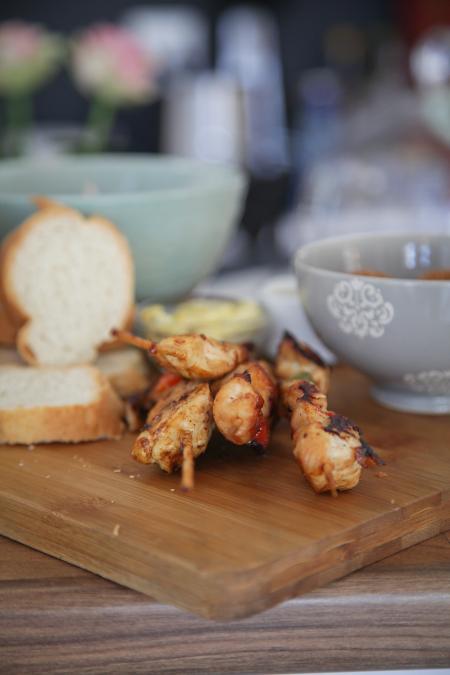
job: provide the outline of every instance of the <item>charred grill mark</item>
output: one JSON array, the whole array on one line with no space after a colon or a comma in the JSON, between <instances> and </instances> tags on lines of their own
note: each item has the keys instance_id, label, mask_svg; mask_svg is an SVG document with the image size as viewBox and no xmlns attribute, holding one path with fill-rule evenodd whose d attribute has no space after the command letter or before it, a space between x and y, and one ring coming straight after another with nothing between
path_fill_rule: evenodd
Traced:
<instances>
[{"instance_id":1,"label":"charred grill mark","mask_svg":"<svg viewBox=\"0 0 450 675\"><path fill-rule=\"evenodd\" d=\"M266 447L257 441L253 440L248 443L248 446L252 448L258 456L263 456L267 453Z\"/></svg>"},{"instance_id":2,"label":"charred grill mark","mask_svg":"<svg viewBox=\"0 0 450 675\"><path fill-rule=\"evenodd\" d=\"M174 401L172 402L173 408L177 404L187 400L192 392L188 392L181 395L181 396Z\"/></svg>"},{"instance_id":3,"label":"charred grill mark","mask_svg":"<svg viewBox=\"0 0 450 675\"><path fill-rule=\"evenodd\" d=\"M296 339L292 334L287 331L285 331L283 336L283 340L289 341L294 349L302 356L307 359L313 362L317 365L321 367L325 368L327 367L325 363L322 359L314 350L304 343L296 340Z\"/></svg>"},{"instance_id":4,"label":"charred grill mark","mask_svg":"<svg viewBox=\"0 0 450 675\"><path fill-rule=\"evenodd\" d=\"M138 438L138 442L140 446L144 451L148 451L150 448L150 443L149 439L145 436L140 436L142 437Z\"/></svg>"},{"instance_id":5,"label":"charred grill mark","mask_svg":"<svg viewBox=\"0 0 450 675\"><path fill-rule=\"evenodd\" d=\"M311 382L303 380L298 383L298 388L302 393L302 400L309 403L314 402L314 397L319 393L316 385Z\"/></svg>"},{"instance_id":6,"label":"charred grill mark","mask_svg":"<svg viewBox=\"0 0 450 675\"><path fill-rule=\"evenodd\" d=\"M357 453L357 460L362 466L375 465L385 465L385 462L366 441L362 439L360 448L358 448Z\"/></svg>"},{"instance_id":7,"label":"charred grill mark","mask_svg":"<svg viewBox=\"0 0 450 675\"><path fill-rule=\"evenodd\" d=\"M329 422L324 430L329 433L339 435L342 433L350 433L355 432L359 433L359 428L348 418L344 416L333 413L329 413Z\"/></svg>"},{"instance_id":8,"label":"charred grill mark","mask_svg":"<svg viewBox=\"0 0 450 675\"><path fill-rule=\"evenodd\" d=\"M250 372L247 370L246 370L239 376L247 382L251 384L252 382L252 380Z\"/></svg>"}]
</instances>

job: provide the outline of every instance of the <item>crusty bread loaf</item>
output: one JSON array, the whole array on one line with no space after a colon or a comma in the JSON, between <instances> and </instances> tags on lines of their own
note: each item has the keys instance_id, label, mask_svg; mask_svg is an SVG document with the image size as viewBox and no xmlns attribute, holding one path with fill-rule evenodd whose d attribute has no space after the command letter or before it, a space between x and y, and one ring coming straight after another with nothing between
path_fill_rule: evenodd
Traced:
<instances>
[{"instance_id":1,"label":"crusty bread loaf","mask_svg":"<svg viewBox=\"0 0 450 675\"><path fill-rule=\"evenodd\" d=\"M59 368L5 365L0 367L0 443L15 444L27 444L45 442L77 442L107 438L119 438L123 431L123 404L104 375L93 366L76 366Z\"/></svg>"},{"instance_id":2,"label":"crusty bread loaf","mask_svg":"<svg viewBox=\"0 0 450 675\"><path fill-rule=\"evenodd\" d=\"M130 347L121 347L123 348L99 354L95 364L109 380L116 391L122 398L126 398L131 395L144 390L149 386L154 378L146 356L143 351Z\"/></svg>"},{"instance_id":3,"label":"crusty bread loaf","mask_svg":"<svg viewBox=\"0 0 450 675\"><path fill-rule=\"evenodd\" d=\"M17 338L17 346L21 356L29 363L43 365L68 365L92 362L96 356L98 347L110 338L110 332L113 327L126 326L133 308L134 284L133 261L127 241L113 224L97 215L87 219L75 210L50 203L28 219L4 241L0 258L0 284L8 313L20 327Z\"/></svg>"},{"instance_id":4,"label":"crusty bread loaf","mask_svg":"<svg viewBox=\"0 0 450 675\"><path fill-rule=\"evenodd\" d=\"M17 326L13 322L7 312L5 307L3 303L0 298L0 345L6 345L15 346L16 337L17 333Z\"/></svg>"}]
</instances>

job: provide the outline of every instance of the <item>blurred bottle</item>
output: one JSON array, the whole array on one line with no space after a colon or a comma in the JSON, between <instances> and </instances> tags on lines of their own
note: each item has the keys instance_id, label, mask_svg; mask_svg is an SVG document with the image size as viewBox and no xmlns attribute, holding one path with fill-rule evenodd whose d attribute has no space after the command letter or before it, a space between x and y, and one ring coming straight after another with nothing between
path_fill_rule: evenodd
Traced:
<instances>
[{"instance_id":1,"label":"blurred bottle","mask_svg":"<svg viewBox=\"0 0 450 675\"><path fill-rule=\"evenodd\" d=\"M162 134L162 150L167 153L209 161L241 165L244 161L244 145L242 101L239 88L235 80L228 76L206 71L201 73L176 77L166 86Z\"/></svg>"},{"instance_id":2,"label":"blurred bottle","mask_svg":"<svg viewBox=\"0 0 450 675\"><path fill-rule=\"evenodd\" d=\"M277 220L287 201L289 187L291 159L286 121L285 100L278 29L273 16L270 12L253 6L238 6L227 10L220 17L217 27L217 55L216 64L218 72L234 78L240 88L242 99L243 135L242 161L250 176L249 188L242 223L248 238L248 264L272 263L276 260L273 232Z\"/></svg>"},{"instance_id":3,"label":"blurred bottle","mask_svg":"<svg viewBox=\"0 0 450 675\"><path fill-rule=\"evenodd\" d=\"M293 143L295 168L297 177L300 184L317 163L334 154L339 150L342 139L342 87L334 71L328 68L317 68L308 70L301 76L298 89L297 108L294 125L294 139Z\"/></svg>"},{"instance_id":4,"label":"blurred bottle","mask_svg":"<svg viewBox=\"0 0 450 675\"><path fill-rule=\"evenodd\" d=\"M242 6L225 11L219 19L217 33L217 70L236 79L242 91L244 122L244 152L245 164L254 176L269 177L286 170L289 163L289 155L286 125L282 72L278 32L273 18L270 13L258 8Z\"/></svg>"}]
</instances>

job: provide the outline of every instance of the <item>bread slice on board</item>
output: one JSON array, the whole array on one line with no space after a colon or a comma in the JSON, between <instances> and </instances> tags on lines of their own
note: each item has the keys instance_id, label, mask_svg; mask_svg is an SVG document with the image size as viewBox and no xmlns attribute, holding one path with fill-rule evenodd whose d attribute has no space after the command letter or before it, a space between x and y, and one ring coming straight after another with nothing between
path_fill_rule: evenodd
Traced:
<instances>
[{"instance_id":1,"label":"bread slice on board","mask_svg":"<svg viewBox=\"0 0 450 675\"><path fill-rule=\"evenodd\" d=\"M155 378L153 371L144 352L132 347L123 347L120 349L99 354L95 364L109 380L115 390L123 399L147 389Z\"/></svg>"},{"instance_id":2,"label":"bread slice on board","mask_svg":"<svg viewBox=\"0 0 450 675\"><path fill-rule=\"evenodd\" d=\"M8 346L15 346L16 339L17 333L17 326L13 322L7 312L4 305L0 298L0 344Z\"/></svg>"},{"instance_id":3,"label":"bread slice on board","mask_svg":"<svg viewBox=\"0 0 450 675\"><path fill-rule=\"evenodd\" d=\"M111 328L126 326L133 309L134 293L134 272L132 256L126 239L113 224L100 216L84 217L74 209L50 203L29 218L5 239L0 256L0 283L7 311L20 326L17 337L17 347L22 357L29 363L35 365L70 365L91 362L95 359L99 346L109 339Z\"/></svg>"},{"instance_id":4,"label":"bread slice on board","mask_svg":"<svg viewBox=\"0 0 450 675\"><path fill-rule=\"evenodd\" d=\"M44 442L77 442L109 438L119 438L123 431L123 404L104 375L93 366L76 366L59 368L4 365L0 367L0 443L13 444L28 444Z\"/></svg>"},{"instance_id":5,"label":"bread slice on board","mask_svg":"<svg viewBox=\"0 0 450 675\"><path fill-rule=\"evenodd\" d=\"M122 398L126 398L147 389L156 378L156 372L149 363L147 358L142 351L131 347L123 347L100 354L93 365L99 369L107 378L115 391ZM15 348L0 346L0 365L27 365L20 356Z\"/></svg>"}]
</instances>

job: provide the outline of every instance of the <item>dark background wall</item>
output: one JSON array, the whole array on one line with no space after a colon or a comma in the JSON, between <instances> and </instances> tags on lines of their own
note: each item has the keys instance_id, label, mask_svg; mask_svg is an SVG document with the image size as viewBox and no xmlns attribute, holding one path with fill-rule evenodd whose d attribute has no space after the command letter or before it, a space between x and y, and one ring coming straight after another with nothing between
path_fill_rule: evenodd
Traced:
<instances>
[{"instance_id":1,"label":"dark background wall","mask_svg":"<svg viewBox=\"0 0 450 675\"><path fill-rule=\"evenodd\" d=\"M324 58L323 44L324 36L331 25L342 22L347 22L362 28L366 32L369 41L375 39L379 31L395 30L398 13L398 3L387 0L283 0L275 3L261 1L257 4L271 10L279 25L289 119L291 115L295 85L299 75L306 68L323 64ZM16 18L45 24L48 28L67 35L94 22L119 20L125 10L137 4L148 5L188 5L200 8L208 18L210 29L210 65L214 64L215 51L214 36L217 20L223 10L237 3L224 0L200 0L184 3L179 0L154 3L129 0L85 0L79 1L53 0L1 0L0 5L0 21ZM87 104L70 83L67 74L62 73L39 93L36 99L36 120L41 121L81 121L86 117ZM153 104L150 108L144 107L121 111L118 124L124 128L129 142L129 149L137 151L157 150L159 130L159 104ZM371 67L369 50L367 69Z\"/></svg>"}]
</instances>

